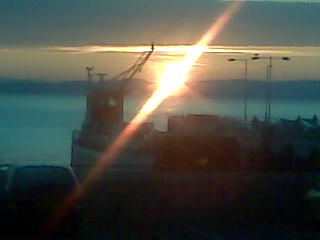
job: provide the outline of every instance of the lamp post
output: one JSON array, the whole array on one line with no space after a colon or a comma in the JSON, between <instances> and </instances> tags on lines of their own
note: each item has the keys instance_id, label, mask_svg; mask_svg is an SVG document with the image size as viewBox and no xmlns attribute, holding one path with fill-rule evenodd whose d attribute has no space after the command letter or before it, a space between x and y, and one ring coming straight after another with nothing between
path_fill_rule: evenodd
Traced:
<instances>
[{"instance_id":1,"label":"lamp post","mask_svg":"<svg viewBox=\"0 0 320 240\"><path fill-rule=\"evenodd\" d=\"M240 59L232 58L231 58L227 60L231 62L234 61L243 61L244 63L244 86L243 90L244 104L244 121L246 125L247 123L247 100L248 96L247 85L247 80L248 64L248 59L244 58L238 58Z\"/></svg>"},{"instance_id":2,"label":"lamp post","mask_svg":"<svg viewBox=\"0 0 320 240\"><path fill-rule=\"evenodd\" d=\"M266 97L265 116L265 121L267 122L271 122L271 88L272 72L273 64L272 66L272 61L275 60L281 60L288 61L291 59L288 57L278 57L266 56L262 56L262 57L257 54L255 54L255 56L250 59L253 60L265 59L269 61L267 66L266 69Z\"/></svg>"}]
</instances>

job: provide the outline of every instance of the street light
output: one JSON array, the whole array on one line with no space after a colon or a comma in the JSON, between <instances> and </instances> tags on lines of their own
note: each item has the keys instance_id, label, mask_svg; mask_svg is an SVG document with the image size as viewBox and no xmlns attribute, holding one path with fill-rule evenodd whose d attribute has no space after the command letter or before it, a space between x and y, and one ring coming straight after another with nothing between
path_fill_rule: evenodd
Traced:
<instances>
[{"instance_id":1,"label":"street light","mask_svg":"<svg viewBox=\"0 0 320 240\"><path fill-rule=\"evenodd\" d=\"M243 61L245 63L244 66L244 121L246 125L247 123L247 67L248 59L244 58L240 58L238 59L234 58L231 58L227 60L231 62L236 61Z\"/></svg>"},{"instance_id":2,"label":"street light","mask_svg":"<svg viewBox=\"0 0 320 240\"><path fill-rule=\"evenodd\" d=\"M265 117L265 121L271 122L271 89L272 69L273 65L272 64L272 60L281 60L288 61L291 59L288 57L280 57L264 56L262 57L257 54L255 54L255 56L251 58L251 60L255 60L264 59L269 60L269 64L267 65L266 72L266 80L267 84L266 89L266 100Z\"/></svg>"}]
</instances>

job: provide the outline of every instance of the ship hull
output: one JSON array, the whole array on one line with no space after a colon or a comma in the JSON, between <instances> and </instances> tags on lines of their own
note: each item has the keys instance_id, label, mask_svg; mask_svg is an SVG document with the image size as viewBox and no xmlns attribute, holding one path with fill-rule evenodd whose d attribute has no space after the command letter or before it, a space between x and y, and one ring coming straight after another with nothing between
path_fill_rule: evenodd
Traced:
<instances>
[{"instance_id":1,"label":"ship hull","mask_svg":"<svg viewBox=\"0 0 320 240\"><path fill-rule=\"evenodd\" d=\"M215 217L226 220L249 221L255 222L259 219L275 220L284 219L299 219L307 207L305 198L315 177L313 172L273 172L241 171L237 172L207 171L161 171L154 169L154 159L150 156L119 158L117 163L109 165L101 176L97 176L97 181L90 188L87 194L87 206L95 217L105 222L109 220L115 225L115 219L131 219L135 222L148 221L198 221L211 219ZM85 181L88 174L103 154L80 145L74 144L73 149L73 167L80 181Z\"/></svg>"}]
</instances>

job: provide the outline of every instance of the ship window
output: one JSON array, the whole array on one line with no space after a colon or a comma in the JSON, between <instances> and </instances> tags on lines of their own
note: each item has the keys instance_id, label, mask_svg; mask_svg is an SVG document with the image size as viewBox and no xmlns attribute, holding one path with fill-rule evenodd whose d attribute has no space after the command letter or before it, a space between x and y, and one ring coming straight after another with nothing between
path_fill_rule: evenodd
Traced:
<instances>
[{"instance_id":1,"label":"ship window","mask_svg":"<svg viewBox=\"0 0 320 240\"><path fill-rule=\"evenodd\" d=\"M116 100L114 98L110 97L109 99L108 97L108 105L111 106L116 106Z\"/></svg>"}]
</instances>

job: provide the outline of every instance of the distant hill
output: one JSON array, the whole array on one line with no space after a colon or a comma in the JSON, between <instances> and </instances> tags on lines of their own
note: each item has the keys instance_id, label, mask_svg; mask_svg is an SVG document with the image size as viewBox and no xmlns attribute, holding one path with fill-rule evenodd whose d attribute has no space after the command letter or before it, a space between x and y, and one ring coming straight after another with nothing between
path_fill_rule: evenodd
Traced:
<instances>
[{"instance_id":1,"label":"distant hill","mask_svg":"<svg viewBox=\"0 0 320 240\"><path fill-rule=\"evenodd\" d=\"M320 81L312 80L301 80L299 81L274 81L271 83L272 89L272 97L278 99L288 99L311 100L320 100ZM244 80L220 80L218 81L205 81L197 83L190 83L189 86L194 89L200 94L212 98L243 98L244 92ZM248 98L258 99L265 98L266 94L266 85L267 85L265 81L248 81L247 88L248 94Z\"/></svg>"},{"instance_id":2,"label":"distant hill","mask_svg":"<svg viewBox=\"0 0 320 240\"><path fill-rule=\"evenodd\" d=\"M69 95L83 95L86 93L87 85L85 81L66 81L62 82L36 81L26 80L22 81L20 80L16 80L0 79L0 93L15 94L46 94Z\"/></svg>"},{"instance_id":3,"label":"distant hill","mask_svg":"<svg viewBox=\"0 0 320 240\"><path fill-rule=\"evenodd\" d=\"M87 90L87 81L66 81L60 82L38 81L25 80L25 81L0 78L0 94L43 94L66 95L85 95ZM299 81L276 81L272 82L272 97L279 99L315 100L320 100L320 81L301 80ZM213 80L211 81L203 81L188 83L188 86L199 94L211 98L243 98L243 88L244 84L243 80ZM262 81L248 81L248 98L260 99L265 97L265 90L266 82ZM130 85L129 87L134 95L144 95L150 93L150 85L145 81L135 79Z\"/></svg>"}]
</instances>

